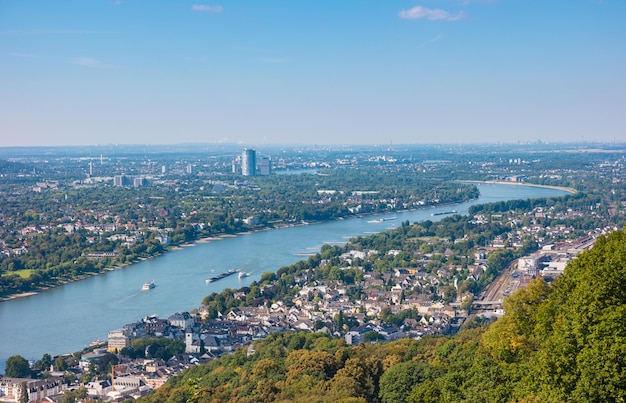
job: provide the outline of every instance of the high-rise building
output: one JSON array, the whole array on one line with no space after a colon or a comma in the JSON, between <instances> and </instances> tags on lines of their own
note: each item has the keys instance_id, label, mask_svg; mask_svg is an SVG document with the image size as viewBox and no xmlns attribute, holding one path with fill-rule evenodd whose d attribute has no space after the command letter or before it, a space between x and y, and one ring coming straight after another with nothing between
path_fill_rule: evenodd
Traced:
<instances>
[{"instance_id":1,"label":"high-rise building","mask_svg":"<svg viewBox=\"0 0 626 403\"><path fill-rule=\"evenodd\" d=\"M259 159L258 170L260 175L271 175L271 159L267 156L260 156Z\"/></svg>"},{"instance_id":2,"label":"high-rise building","mask_svg":"<svg viewBox=\"0 0 626 403\"><path fill-rule=\"evenodd\" d=\"M135 177L133 180L133 185L135 188L143 186L145 186L146 182L146 179L143 177Z\"/></svg>"},{"instance_id":3,"label":"high-rise building","mask_svg":"<svg viewBox=\"0 0 626 403\"><path fill-rule=\"evenodd\" d=\"M256 172L256 151L253 149L244 149L242 153L242 159L241 163L242 169L242 176L255 176Z\"/></svg>"},{"instance_id":4,"label":"high-rise building","mask_svg":"<svg viewBox=\"0 0 626 403\"><path fill-rule=\"evenodd\" d=\"M114 186L123 186L124 184L124 176L122 175L117 175L113 177L114 181Z\"/></svg>"},{"instance_id":5,"label":"high-rise building","mask_svg":"<svg viewBox=\"0 0 626 403\"><path fill-rule=\"evenodd\" d=\"M113 177L114 181L114 186L125 186L132 185L133 183L132 177L131 177L124 175L117 175Z\"/></svg>"}]
</instances>

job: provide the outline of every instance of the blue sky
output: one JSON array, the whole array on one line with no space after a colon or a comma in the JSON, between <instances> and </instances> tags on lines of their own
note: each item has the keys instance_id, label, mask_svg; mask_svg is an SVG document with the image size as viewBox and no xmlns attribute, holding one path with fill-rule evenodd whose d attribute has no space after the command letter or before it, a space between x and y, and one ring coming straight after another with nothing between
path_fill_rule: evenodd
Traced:
<instances>
[{"instance_id":1,"label":"blue sky","mask_svg":"<svg viewBox=\"0 0 626 403\"><path fill-rule=\"evenodd\" d=\"M606 141L626 141L626 0L435 0L416 1L394 0L218 0L209 2L176 0L0 0L0 146L178 143L307 144L360 144Z\"/></svg>"}]
</instances>

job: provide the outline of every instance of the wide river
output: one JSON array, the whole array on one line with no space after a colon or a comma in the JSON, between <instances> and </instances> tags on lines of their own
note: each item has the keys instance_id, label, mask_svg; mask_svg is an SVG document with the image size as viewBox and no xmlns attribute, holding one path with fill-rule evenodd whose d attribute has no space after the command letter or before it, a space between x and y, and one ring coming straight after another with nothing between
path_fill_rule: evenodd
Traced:
<instances>
[{"instance_id":1,"label":"wide river","mask_svg":"<svg viewBox=\"0 0 626 403\"><path fill-rule=\"evenodd\" d=\"M18 354L30 360L39 359L45 352L54 355L78 351L96 339L106 340L108 332L152 314L165 318L176 312L189 311L199 306L204 296L228 288L238 288L259 279L263 272L274 271L281 267L306 258L306 254L315 253L324 243L343 244L351 237L379 232L398 226L403 221L415 222L440 219L446 216L431 214L455 209L459 214L466 214L471 205L507 200L560 196L567 193L560 190L536 187L489 184L479 184L480 197L476 200L452 206L341 220L318 224L292 227L239 235L235 237L202 243L169 252L154 259L143 261L119 270L112 271L26 297L0 302L0 373L4 372L5 361L9 356ZM243 280L233 276L208 284L204 280L234 267L252 274ZM149 291L140 291L142 284L153 279L157 286ZM395 219L374 223L370 221L383 217Z\"/></svg>"}]
</instances>

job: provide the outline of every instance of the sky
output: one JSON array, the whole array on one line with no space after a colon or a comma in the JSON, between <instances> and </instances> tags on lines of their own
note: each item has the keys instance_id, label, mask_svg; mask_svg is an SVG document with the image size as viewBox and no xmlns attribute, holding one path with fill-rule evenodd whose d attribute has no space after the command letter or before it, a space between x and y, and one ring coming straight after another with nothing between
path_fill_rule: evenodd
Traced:
<instances>
[{"instance_id":1,"label":"sky","mask_svg":"<svg viewBox=\"0 0 626 403\"><path fill-rule=\"evenodd\" d=\"M626 141L626 0L239 0L0 0L0 146L37 146L121 144L233 143L238 144L431 144Z\"/></svg>"}]
</instances>

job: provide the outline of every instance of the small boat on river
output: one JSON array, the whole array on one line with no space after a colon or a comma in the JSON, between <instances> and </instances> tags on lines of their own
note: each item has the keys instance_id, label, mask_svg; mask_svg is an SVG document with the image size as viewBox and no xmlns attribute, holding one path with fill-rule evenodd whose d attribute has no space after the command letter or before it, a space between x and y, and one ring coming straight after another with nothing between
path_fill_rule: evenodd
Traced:
<instances>
[{"instance_id":1,"label":"small boat on river","mask_svg":"<svg viewBox=\"0 0 626 403\"><path fill-rule=\"evenodd\" d=\"M148 282L144 283L141 289L143 291L147 291L151 289L155 288L155 282L153 281Z\"/></svg>"},{"instance_id":2,"label":"small boat on river","mask_svg":"<svg viewBox=\"0 0 626 403\"><path fill-rule=\"evenodd\" d=\"M381 223L385 221L397 220L397 217L383 217L383 218L366 221L369 223Z\"/></svg>"}]
</instances>

